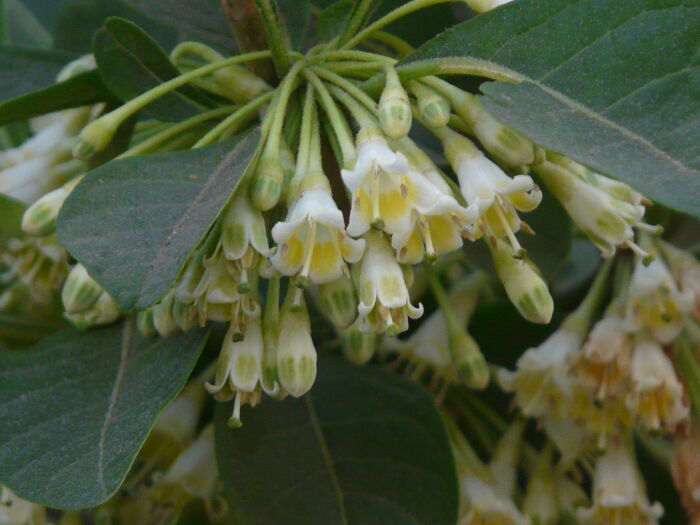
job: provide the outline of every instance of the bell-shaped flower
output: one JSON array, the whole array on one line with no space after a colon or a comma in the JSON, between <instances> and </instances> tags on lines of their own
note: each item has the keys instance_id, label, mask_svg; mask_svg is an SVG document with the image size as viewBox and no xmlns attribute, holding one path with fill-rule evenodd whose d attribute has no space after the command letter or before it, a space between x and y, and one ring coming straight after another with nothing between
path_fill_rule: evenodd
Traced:
<instances>
[{"instance_id":1,"label":"bell-shaped flower","mask_svg":"<svg viewBox=\"0 0 700 525\"><path fill-rule=\"evenodd\" d=\"M562 165L556 156L556 163L549 160L537 165L536 171L550 191L564 207L571 218L576 224L600 250L604 257L611 257L618 247L628 247L643 257L648 255L635 244L635 228L657 231L656 229L642 222L645 211L642 196L630 188L628 192L621 186L626 186L590 172L585 176L581 175L581 169L575 170L566 165Z\"/></svg>"},{"instance_id":2,"label":"bell-shaped flower","mask_svg":"<svg viewBox=\"0 0 700 525\"><path fill-rule=\"evenodd\" d=\"M493 237L507 237L514 253L521 253L522 249L514 234L522 229L529 231L529 227L520 221L517 211L533 211L542 200L542 193L529 175L508 176L494 163L490 160L468 139L453 132L447 132L443 136L445 153L458 177L461 192L470 209L479 219L477 223L478 234Z\"/></svg>"},{"instance_id":3,"label":"bell-shaped flower","mask_svg":"<svg viewBox=\"0 0 700 525\"><path fill-rule=\"evenodd\" d=\"M420 303L417 308L411 305L408 290L402 270L399 264L396 260L394 252L384 235L378 232L370 232L365 237L367 248L361 263L357 287L360 302L358 308L361 330L396 335L408 328L408 318L416 319L423 314L423 308Z\"/></svg>"},{"instance_id":4,"label":"bell-shaped flower","mask_svg":"<svg viewBox=\"0 0 700 525\"><path fill-rule=\"evenodd\" d=\"M580 509L578 515L580 522L587 525L608 525L613 524L642 525L656 525L663 512L663 508L660 503L649 504L645 487L630 446L621 439L614 439L608 446L603 456L598 459L593 480L593 506L587 509Z\"/></svg>"},{"instance_id":5,"label":"bell-shaped flower","mask_svg":"<svg viewBox=\"0 0 700 525\"><path fill-rule=\"evenodd\" d=\"M683 401L683 387L675 372L672 362L657 342L649 339L641 339L636 342L631 367L631 385L626 399L628 407L639 424L650 430L671 430L680 422L687 418L689 410Z\"/></svg>"},{"instance_id":6,"label":"bell-shaped flower","mask_svg":"<svg viewBox=\"0 0 700 525\"><path fill-rule=\"evenodd\" d=\"M682 330L684 315L692 310L695 296L691 290L680 291L666 264L658 257L646 266L642 258L638 256L629 286L625 321L626 329L630 331L647 330L649 334L660 342L665 344L671 342Z\"/></svg>"},{"instance_id":7,"label":"bell-shaped flower","mask_svg":"<svg viewBox=\"0 0 700 525\"><path fill-rule=\"evenodd\" d=\"M466 511L458 521L459 525L475 525L488 524L511 525L530 525L530 520L521 513L510 498L498 494L494 487L488 484L475 475L460 476L460 496Z\"/></svg>"},{"instance_id":8,"label":"bell-shaped flower","mask_svg":"<svg viewBox=\"0 0 700 525\"><path fill-rule=\"evenodd\" d=\"M248 313L245 325L245 331L242 340L235 340L236 328L231 326L227 332L219 356L214 382L206 384L206 388L217 400L224 401L235 398L234 413L228 424L235 426L241 426L240 409L241 405L247 403L254 406L260 398L260 383L262 375L263 357L263 343L260 307L256 304L254 309Z\"/></svg>"},{"instance_id":9,"label":"bell-shaped flower","mask_svg":"<svg viewBox=\"0 0 700 525\"><path fill-rule=\"evenodd\" d=\"M392 151L384 138L376 128L366 127L361 130L357 138L358 157L353 170L342 170L343 181L352 194L352 204L348 229L349 234L356 236L366 233L371 227L382 230L391 235L400 235L402 244L410 237L418 217L426 215L441 215L460 208L454 198L442 192L424 176L413 168L403 154Z\"/></svg>"},{"instance_id":10,"label":"bell-shaped flower","mask_svg":"<svg viewBox=\"0 0 700 525\"><path fill-rule=\"evenodd\" d=\"M218 249L211 256L201 259L204 269L198 282L191 294L196 299L194 303L199 313L199 320L202 326L207 319L223 322L232 320L240 309L241 302L243 297L239 290L238 276L233 266L225 257L222 250Z\"/></svg>"},{"instance_id":11,"label":"bell-shaped flower","mask_svg":"<svg viewBox=\"0 0 700 525\"><path fill-rule=\"evenodd\" d=\"M568 373L569 363L578 352L582 342L581 335L561 327L538 347L528 349L517 361L516 370L512 372L504 370L499 371L498 379L503 388L515 393L515 403L526 416L538 417L553 414L561 416L566 414L567 405L574 392L574 380Z\"/></svg>"},{"instance_id":12,"label":"bell-shaped flower","mask_svg":"<svg viewBox=\"0 0 700 525\"><path fill-rule=\"evenodd\" d=\"M595 394L598 399L603 399L609 396L618 396L624 394L629 376L633 345L631 335L625 330L623 317L615 313L611 313L595 324L572 367L572 373L582 387Z\"/></svg>"},{"instance_id":13,"label":"bell-shaped flower","mask_svg":"<svg viewBox=\"0 0 700 525\"><path fill-rule=\"evenodd\" d=\"M679 285L682 292L687 293L692 292L694 299L692 313L696 321L700 322L700 262L690 253L686 251L675 247L667 242L659 241L659 245L674 278Z\"/></svg>"},{"instance_id":14,"label":"bell-shaped flower","mask_svg":"<svg viewBox=\"0 0 700 525\"><path fill-rule=\"evenodd\" d=\"M296 284L303 287L311 283L318 284L330 282L340 277L345 267L345 262L355 262L360 259L364 250L364 241L351 238L346 232L342 213L338 208L333 198L325 175L309 173L306 177L300 192L292 198L285 222L276 223L271 232L277 247L271 258L272 265L283 275L296 276Z\"/></svg>"},{"instance_id":15,"label":"bell-shaped flower","mask_svg":"<svg viewBox=\"0 0 700 525\"><path fill-rule=\"evenodd\" d=\"M168 470L158 484L165 486L175 486L186 493L189 497L207 500L212 497L218 478L218 471L214 448L214 431L213 424L208 424L200 433L196 440L189 445Z\"/></svg>"}]
</instances>

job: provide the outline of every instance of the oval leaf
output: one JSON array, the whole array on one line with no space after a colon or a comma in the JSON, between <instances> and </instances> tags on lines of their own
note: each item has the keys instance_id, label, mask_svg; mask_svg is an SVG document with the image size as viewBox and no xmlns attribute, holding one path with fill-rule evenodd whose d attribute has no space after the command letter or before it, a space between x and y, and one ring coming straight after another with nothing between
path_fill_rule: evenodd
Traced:
<instances>
[{"instance_id":1,"label":"oval leaf","mask_svg":"<svg viewBox=\"0 0 700 525\"><path fill-rule=\"evenodd\" d=\"M265 399L261 405L243 412L243 428L230 430L226 425L230 406L217 406L215 438L220 473L226 486L232 509L241 523L290 525L315 523L327 525L371 524L453 525L457 518L457 480L448 441L433 400L427 392L406 378L373 367L358 367L337 358L320 359L319 376L311 392L300 399L288 399L282 402Z\"/></svg>"},{"instance_id":2,"label":"oval leaf","mask_svg":"<svg viewBox=\"0 0 700 525\"><path fill-rule=\"evenodd\" d=\"M111 94L105 87L97 70L93 70L79 74L64 81L34 92L23 95L0 103L0 125L33 117L65 109L98 103L112 98Z\"/></svg>"},{"instance_id":3,"label":"oval leaf","mask_svg":"<svg viewBox=\"0 0 700 525\"><path fill-rule=\"evenodd\" d=\"M197 329L171 339L145 339L139 333L132 318L123 322L109 327L82 333L71 330L51 336L28 351L0 351L0 456L0 480L23 498L57 508L82 508L96 505L108 499L119 487L158 414L185 384L206 340L206 331Z\"/></svg>"},{"instance_id":4,"label":"oval leaf","mask_svg":"<svg viewBox=\"0 0 700 525\"><path fill-rule=\"evenodd\" d=\"M650 0L642 2L622 2L614 0L520 0L453 27L424 45L404 61L407 69L427 73L465 73L476 61L513 79L518 84L490 83L483 86L483 101L499 120L521 131L543 146L565 154L597 170L627 182L657 201L680 211L700 216L700 151L697 138L700 134L700 103L697 96L700 83L700 0Z\"/></svg>"},{"instance_id":5,"label":"oval leaf","mask_svg":"<svg viewBox=\"0 0 700 525\"><path fill-rule=\"evenodd\" d=\"M72 54L60 51L18 47L14 46L0 46L0 53L0 91L0 100L5 100L23 95L27 93L41 89L54 84L56 76L65 64L76 57Z\"/></svg>"},{"instance_id":6,"label":"oval leaf","mask_svg":"<svg viewBox=\"0 0 700 525\"><path fill-rule=\"evenodd\" d=\"M106 164L90 172L73 191L62 207L57 223L59 240L102 286L106 288L123 310L144 309L158 300L167 292L190 252L212 223L251 161L258 146L259 132L255 130L213 146L192 150L120 159Z\"/></svg>"},{"instance_id":7,"label":"oval leaf","mask_svg":"<svg viewBox=\"0 0 700 525\"><path fill-rule=\"evenodd\" d=\"M104 82L117 97L124 101L129 100L180 74L161 47L147 34L134 23L121 18L114 17L108 19L103 27L95 35L93 46L94 55ZM155 100L146 107L148 113L158 119L167 121L184 119L198 114L203 107L195 101L196 93L192 88L184 86Z\"/></svg>"}]
</instances>

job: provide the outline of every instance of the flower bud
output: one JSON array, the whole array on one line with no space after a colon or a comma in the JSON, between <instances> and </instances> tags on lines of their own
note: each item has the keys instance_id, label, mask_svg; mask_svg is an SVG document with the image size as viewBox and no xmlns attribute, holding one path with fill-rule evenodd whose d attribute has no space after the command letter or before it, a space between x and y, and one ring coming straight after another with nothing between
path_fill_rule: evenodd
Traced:
<instances>
[{"instance_id":1,"label":"flower bud","mask_svg":"<svg viewBox=\"0 0 700 525\"><path fill-rule=\"evenodd\" d=\"M214 449L214 439L213 424L210 424L202 430L197 438L177 459L165 475L162 481L163 484L176 484L192 497L206 499L212 496L218 477L218 472Z\"/></svg>"},{"instance_id":2,"label":"flower bud","mask_svg":"<svg viewBox=\"0 0 700 525\"><path fill-rule=\"evenodd\" d=\"M344 275L329 283L321 284L318 288L318 294L320 306L322 311L331 322L338 328L346 328L352 324L357 317L357 307L358 303L353 284L351 279Z\"/></svg>"},{"instance_id":3,"label":"flower bud","mask_svg":"<svg viewBox=\"0 0 700 525\"><path fill-rule=\"evenodd\" d=\"M488 244L491 251L496 270L510 300L524 318L531 322L545 324L550 322L553 312L553 301L546 284L536 267L528 258L524 257L520 259L514 258L513 253L507 242L494 237Z\"/></svg>"},{"instance_id":4,"label":"flower bud","mask_svg":"<svg viewBox=\"0 0 700 525\"><path fill-rule=\"evenodd\" d=\"M158 333L163 337L171 337L178 334L180 331L179 327L173 315L173 304L176 298L172 290L158 303L153 308L153 324Z\"/></svg>"},{"instance_id":5,"label":"flower bud","mask_svg":"<svg viewBox=\"0 0 700 525\"><path fill-rule=\"evenodd\" d=\"M68 276L62 290L62 300L66 313L71 314L76 314L86 310L96 303L103 289L88 273L82 264L77 264L71 271Z\"/></svg>"},{"instance_id":6,"label":"flower bud","mask_svg":"<svg viewBox=\"0 0 700 525\"><path fill-rule=\"evenodd\" d=\"M411 81L409 85L410 89L417 98L419 115L422 121L428 126L432 128L440 128L444 127L449 123L451 112L451 108L448 101L442 96L435 91L417 81Z\"/></svg>"},{"instance_id":7,"label":"flower bud","mask_svg":"<svg viewBox=\"0 0 700 525\"><path fill-rule=\"evenodd\" d=\"M381 95L378 107L380 125L383 132L391 138L398 139L407 135L410 130L412 121L412 114L408 96L401 84L394 67L389 67L386 72L386 83L383 91Z\"/></svg>"},{"instance_id":8,"label":"flower bud","mask_svg":"<svg viewBox=\"0 0 700 525\"><path fill-rule=\"evenodd\" d=\"M97 300L91 307L86 310L76 314L65 314L65 317L71 321L79 330L84 330L96 326L108 324L117 320L122 314L117 304L107 292L102 292Z\"/></svg>"},{"instance_id":9,"label":"flower bud","mask_svg":"<svg viewBox=\"0 0 700 525\"><path fill-rule=\"evenodd\" d=\"M77 177L61 187L46 194L35 202L25 210L22 219L22 231L33 236L42 237L50 234L55 231L56 220L61 207L66 199L82 177Z\"/></svg>"},{"instance_id":10,"label":"flower bud","mask_svg":"<svg viewBox=\"0 0 700 525\"><path fill-rule=\"evenodd\" d=\"M263 344L264 348L263 353L262 375L260 383L264 392L273 397L279 397L283 392L279 383L277 368L277 354L279 342L279 298L280 276L272 274L269 280L262 322Z\"/></svg>"},{"instance_id":11,"label":"flower bud","mask_svg":"<svg viewBox=\"0 0 700 525\"><path fill-rule=\"evenodd\" d=\"M154 337L158 335L157 331L154 324L154 317L152 308L148 309L149 310L142 311L137 314L137 328L141 334L145 337Z\"/></svg>"},{"instance_id":12,"label":"flower bud","mask_svg":"<svg viewBox=\"0 0 700 525\"><path fill-rule=\"evenodd\" d=\"M261 211L267 211L274 207L279 201L281 194L284 175L280 160L274 157L262 156L259 161L253 179L251 187L251 198L254 205Z\"/></svg>"},{"instance_id":13,"label":"flower bud","mask_svg":"<svg viewBox=\"0 0 700 525\"><path fill-rule=\"evenodd\" d=\"M232 65L218 70L213 73L213 77L215 81L221 88L228 98L236 102L243 103L247 102L255 98L264 92L269 90L270 86L261 78L246 68L238 65Z\"/></svg>"},{"instance_id":14,"label":"flower bud","mask_svg":"<svg viewBox=\"0 0 700 525\"><path fill-rule=\"evenodd\" d=\"M181 332L185 332L193 328L197 323L195 312L195 309L192 305L179 301L174 296L172 310L172 315Z\"/></svg>"},{"instance_id":15,"label":"flower bud","mask_svg":"<svg viewBox=\"0 0 700 525\"><path fill-rule=\"evenodd\" d=\"M294 287L290 287L280 317L280 324L279 341L285 342L277 348L277 364L278 376L281 386L294 397L299 397L306 393L312 386L316 377L316 351L311 337L308 313L302 291Z\"/></svg>"},{"instance_id":16,"label":"flower bud","mask_svg":"<svg viewBox=\"0 0 700 525\"><path fill-rule=\"evenodd\" d=\"M358 365L362 365L368 362L374 355L376 343L376 334L362 332L359 328L359 324L356 320L349 328L338 331L339 336L344 356L351 362Z\"/></svg>"},{"instance_id":17,"label":"flower bud","mask_svg":"<svg viewBox=\"0 0 700 525\"><path fill-rule=\"evenodd\" d=\"M509 166L531 165L534 160L534 146L531 140L512 129L505 126L496 120L483 106L473 94L461 92L458 97L455 93L453 100L453 106L456 112L473 130L476 136L488 152Z\"/></svg>"},{"instance_id":18,"label":"flower bud","mask_svg":"<svg viewBox=\"0 0 700 525\"><path fill-rule=\"evenodd\" d=\"M89 123L81 132L78 139L73 148L73 156L78 159L87 159L91 157L96 153L104 150L111 141L121 121L113 118L110 113Z\"/></svg>"},{"instance_id":19,"label":"flower bud","mask_svg":"<svg viewBox=\"0 0 700 525\"><path fill-rule=\"evenodd\" d=\"M450 327L448 322L449 338L449 348L453 363L461 380L468 386L475 389L482 389L487 386L489 379L489 369L485 359L476 342L466 330L462 328L454 328Z\"/></svg>"},{"instance_id":20,"label":"flower bud","mask_svg":"<svg viewBox=\"0 0 700 525\"><path fill-rule=\"evenodd\" d=\"M467 3L471 9L480 14L506 4L513 0L467 0Z\"/></svg>"},{"instance_id":21,"label":"flower bud","mask_svg":"<svg viewBox=\"0 0 700 525\"><path fill-rule=\"evenodd\" d=\"M556 489L554 484L552 459L553 449L549 444L540 454L528 480L526 494L523 503L524 513L530 517L533 523L540 525L556 525L559 521L559 507L556 498Z\"/></svg>"}]
</instances>

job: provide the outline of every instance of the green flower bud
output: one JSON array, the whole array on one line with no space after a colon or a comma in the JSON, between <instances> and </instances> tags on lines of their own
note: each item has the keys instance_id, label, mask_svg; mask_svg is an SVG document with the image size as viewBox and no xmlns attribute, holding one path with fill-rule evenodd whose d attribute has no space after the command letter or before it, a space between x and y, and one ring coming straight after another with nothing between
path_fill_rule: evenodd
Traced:
<instances>
[{"instance_id":1,"label":"green flower bud","mask_svg":"<svg viewBox=\"0 0 700 525\"><path fill-rule=\"evenodd\" d=\"M141 334L145 337L155 337L158 333L154 325L154 321L153 308L147 310L139 312L137 315L137 328Z\"/></svg>"},{"instance_id":2,"label":"green flower bud","mask_svg":"<svg viewBox=\"0 0 700 525\"><path fill-rule=\"evenodd\" d=\"M253 203L259 210L264 211L270 210L279 202L282 191L282 186L284 178L284 174L282 166L279 159L273 157L263 156L259 161L251 185L251 198Z\"/></svg>"},{"instance_id":3,"label":"green flower bud","mask_svg":"<svg viewBox=\"0 0 700 525\"><path fill-rule=\"evenodd\" d=\"M271 88L266 82L251 71L244 67L236 65L232 65L214 72L213 77L215 81L221 88L223 93L235 102L244 103L253 99Z\"/></svg>"},{"instance_id":4,"label":"green flower bud","mask_svg":"<svg viewBox=\"0 0 700 525\"><path fill-rule=\"evenodd\" d=\"M263 346L264 346L263 353L262 374L260 383L264 392L273 397L279 397L284 394L279 383L277 368L277 355L279 340L279 298L280 276L272 274L269 279L262 322Z\"/></svg>"},{"instance_id":5,"label":"green flower bud","mask_svg":"<svg viewBox=\"0 0 700 525\"><path fill-rule=\"evenodd\" d=\"M398 139L407 135L410 130L412 121L412 114L408 96L401 84L395 69L392 67L387 69L386 84L381 96L378 107L380 125L385 134L391 138Z\"/></svg>"},{"instance_id":6,"label":"green flower bud","mask_svg":"<svg viewBox=\"0 0 700 525\"><path fill-rule=\"evenodd\" d=\"M471 128L486 150L507 165L512 166L531 165L535 159L534 145L531 140L512 129L507 127L496 120L483 106L473 94L461 92L459 97L453 97L453 106L456 112Z\"/></svg>"},{"instance_id":7,"label":"green flower bud","mask_svg":"<svg viewBox=\"0 0 700 525\"><path fill-rule=\"evenodd\" d=\"M26 209L22 218L22 230L29 235L41 237L51 234L55 231L56 220L61 207L65 200L82 177L76 177L61 187L48 193L39 199Z\"/></svg>"},{"instance_id":8,"label":"green flower bud","mask_svg":"<svg viewBox=\"0 0 700 525\"><path fill-rule=\"evenodd\" d=\"M76 314L86 310L95 304L104 289L95 280L91 278L82 264L77 264L71 271L68 276L62 290L62 300L66 313L71 314Z\"/></svg>"},{"instance_id":9,"label":"green flower bud","mask_svg":"<svg viewBox=\"0 0 700 525\"><path fill-rule=\"evenodd\" d=\"M410 89L417 98L418 106L418 110L422 121L428 126L434 128L441 128L446 126L449 122L451 114L451 108L448 101L442 96L432 89L424 85L417 81L411 81L409 85Z\"/></svg>"},{"instance_id":10,"label":"green flower bud","mask_svg":"<svg viewBox=\"0 0 700 525\"><path fill-rule=\"evenodd\" d=\"M523 512L532 519L532 523L538 525L556 525L559 521L559 507L556 498L556 489L553 476L554 470L552 462L553 448L550 443L540 454L528 480L526 494L523 503Z\"/></svg>"},{"instance_id":11,"label":"green flower bud","mask_svg":"<svg viewBox=\"0 0 700 525\"><path fill-rule=\"evenodd\" d=\"M353 325L346 329L338 331L339 336L344 356L351 362L358 365L362 365L368 362L374 355L376 343L376 334L372 332L366 333L360 330L357 321Z\"/></svg>"},{"instance_id":12,"label":"green flower bud","mask_svg":"<svg viewBox=\"0 0 700 525\"><path fill-rule=\"evenodd\" d=\"M309 317L302 291L294 287L289 287L286 300L281 313L279 339L285 343L279 345L277 351L277 369L279 381L282 387L294 397L299 397L306 393L312 386L316 377L316 365L317 357L315 348L311 337Z\"/></svg>"},{"instance_id":13,"label":"green flower bud","mask_svg":"<svg viewBox=\"0 0 700 525\"><path fill-rule=\"evenodd\" d=\"M197 320L194 307L189 304L181 302L174 298L173 300L172 315L181 332L185 332L195 327Z\"/></svg>"},{"instance_id":14,"label":"green flower bud","mask_svg":"<svg viewBox=\"0 0 700 525\"><path fill-rule=\"evenodd\" d=\"M484 389L488 384L490 375L488 365L478 345L471 335L463 328L455 329L448 324L449 336L449 348L453 363L459 377L468 387L476 389Z\"/></svg>"},{"instance_id":15,"label":"green flower bud","mask_svg":"<svg viewBox=\"0 0 700 525\"><path fill-rule=\"evenodd\" d=\"M515 258L510 246L506 241L494 237L487 243L491 251L496 270L510 300L524 318L532 322L545 324L550 322L553 312L553 301L546 284L535 265L526 257Z\"/></svg>"},{"instance_id":16,"label":"green flower bud","mask_svg":"<svg viewBox=\"0 0 700 525\"><path fill-rule=\"evenodd\" d=\"M117 304L107 292L102 292L96 302L88 309L76 314L65 314L66 318L70 320L79 330L84 330L96 326L104 325L114 322L122 315Z\"/></svg>"},{"instance_id":17,"label":"green flower bud","mask_svg":"<svg viewBox=\"0 0 700 525\"><path fill-rule=\"evenodd\" d=\"M352 281L349 277L343 275L339 278L329 283L323 284L318 287L318 294L321 310L336 327L345 328L349 326L354 322L358 315L357 306L357 299Z\"/></svg>"},{"instance_id":18,"label":"green flower bud","mask_svg":"<svg viewBox=\"0 0 700 525\"><path fill-rule=\"evenodd\" d=\"M175 294L171 291L157 304L152 308L153 312L153 324L158 333L163 337L171 337L179 333L180 329L173 314L173 306L175 299Z\"/></svg>"},{"instance_id":19,"label":"green flower bud","mask_svg":"<svg viewBox=\"0 0 700 525\"><path fill-rule=\"evenodd\" d=\"M111 141L116 132L121 120L115 120L112 116L112 114L108 114L89 123L82 131L73 149L73 156L79 159L88 159L96 153L104 150Z\"/></svg>"}]
</instances>

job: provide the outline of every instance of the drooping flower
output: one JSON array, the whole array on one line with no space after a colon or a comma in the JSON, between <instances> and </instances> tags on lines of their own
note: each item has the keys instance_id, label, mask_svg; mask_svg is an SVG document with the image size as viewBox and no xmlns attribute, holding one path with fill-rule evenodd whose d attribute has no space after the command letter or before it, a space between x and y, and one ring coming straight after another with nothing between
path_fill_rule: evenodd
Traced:
<instances>
[{"instance_id":1,"label":"drooping flower","mask_svg":"<svg viewBox=\"0 0 700 525\"><path fill-rule=\"evenodd\" d=\"M271 258L272 265L284 275L296 276L301 285L307 280L315 284L331 282L342 275L345 262L355 262L359 260L364 250L364 241L350 238L346 233L342 212L338 209L328 187L319 187L301 192L297 199L291 204L285 221L277 223L272 229L272 236L278 246Z\"/></svg>"},{"instance_id":2,"label":"drooping flower","mask_svg":"<svg viewBox=\"0 0 700 525\"><path fill-rule=\"evenodd\" d=\"M367 244L365 254L360 264L360 271L357 285L360 302L358 306L360 327L364 331L371 331L396 335L408 328L408 318L416 319L423 314L423 308L420 303L417 308L411 304L408 290L402 270L395 257L393 250L381 232L371 232L364 236Z\"/></svg>"},{"instance_id":3,"label":"drooping flower","mask_svg":"<svg viewBox=\"0 0 700 525\"><path fill-rule=\"evenodd\" d=\"M625 326L627 330L632 331L645 330L656 339L662 343L669 343L679 334L682 329L684 314L690 311L694 302L693 292L689 290L680 291L667 266L661 259L657 258L646 266L642 258L638 257L635 266L629 287L625 320Z\"/></svg>"},{"instance_id":4,"label":"drooping flower","mask_svg":"<svg viewBox=\"0 0 700 525\"><path fill-rule=\"evenodd\" d=\"M639 339L635 345L631 369L631 387L626 397L627 405L639 424L650 430L671 429L688 416L688 408L683 402L683 388L677 376L671 361L657 342L649 339Z\"/></svg>"},{"instance_id":5,"label":"drooping flower","mask_svg":"<svg viewBox=\"0 0 700 525\"><path fill-rule=\"evenodd\" d=\"M663 512L663 508L660 503L650 504L647 497L645 487L630 446L621 439L615 439L609 444L605 453L597 462L593 482L593 506L587 509L580 509L578 515L583 524L598 525L622 524L629 525L656 525Z\"/></svg>"}]
</instances>

